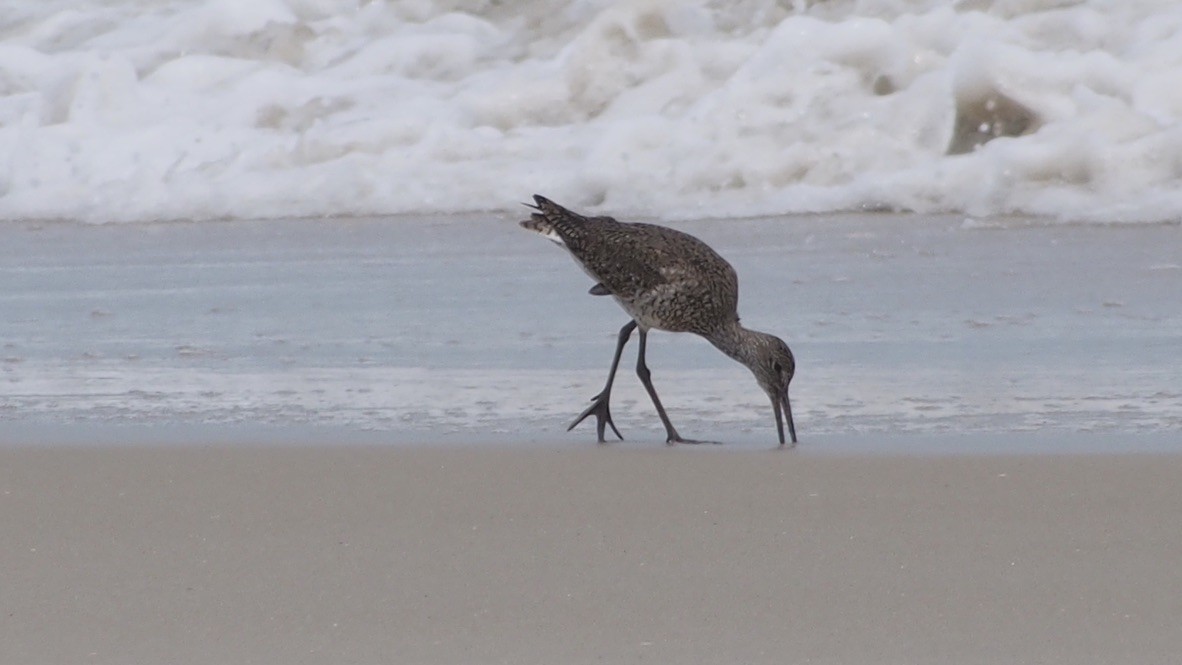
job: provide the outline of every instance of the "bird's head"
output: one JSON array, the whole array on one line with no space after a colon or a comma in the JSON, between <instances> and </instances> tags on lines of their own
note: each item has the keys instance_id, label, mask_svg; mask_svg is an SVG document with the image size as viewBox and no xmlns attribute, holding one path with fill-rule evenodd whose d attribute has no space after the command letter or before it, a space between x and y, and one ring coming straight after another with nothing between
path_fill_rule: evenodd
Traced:
<instances>
[{"instance_id":1,"label":"bird's head","mask_svg":"<svg viewBox=\"0 0 1182 665\"><path fill-rule=\"evenodd\" d=\"M777 337L764 333L753 333L758 336L757 343L753 345L753 351L746 360L759 385L770 398L775 413L780 444L785 444L781 412L787 417L792 443L797 442L788 393L789 385L795 373L795 359L787 344Z\"/></svg>"},{"instance_id":2,"label":"bird's head","mask_svg":"<svg viewBox=\"0 0 1182 665\"><path fill-rule=\"evenodd\" d=\"M795 373L795 359L787 344L777 337L764 333L760 333L760 342L755 348L750 368L761 388L774 399L786 394L788 385Z\"/></svg>"}]
</instances>

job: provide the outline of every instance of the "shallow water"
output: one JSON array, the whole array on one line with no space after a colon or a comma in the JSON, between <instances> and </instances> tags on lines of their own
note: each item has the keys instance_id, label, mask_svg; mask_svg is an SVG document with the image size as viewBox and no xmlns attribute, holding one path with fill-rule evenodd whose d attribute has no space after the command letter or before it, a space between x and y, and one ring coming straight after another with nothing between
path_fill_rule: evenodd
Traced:
<instances>
[{"instance_id":1,"label":"shallow water","mask_svg":"<svg viewBox=\"0 0 1182 665\"><path fill-rule=\"evenodd\" d=\"M0 225L0 355L0 435L23 441L45 436L84 441L91 426L126 438L292 440L292 433L321 431L335 438L385 442L447 440L589 443L595 439L591 424L568 434L564 427L602 385L618 328L627 320L611 299L586 296L589 280L562 251L517 228L513 216L450 217L94 226L62 223ZM1182 238L1176 225L1068 226L1012 220L985 224L956 217L849 215L684 223L677 226L706 240L735 265L741 280L740 311L747 326L784 336L799 359L791 396L802 442L828 440L854 449L900 433L918 442L943 434L1002 442L1009 435L1045 433L1069 446L1073 433L1166 437L1182 428ZM649 366L671 417L682 434L744 445L775 441L770 406L747 371L696 337L656 332L649 339ZM664 433L631 369L635 343L626 351L613 402L614 419L630 442L657 446Z\"/></svg>"}]
</instances>

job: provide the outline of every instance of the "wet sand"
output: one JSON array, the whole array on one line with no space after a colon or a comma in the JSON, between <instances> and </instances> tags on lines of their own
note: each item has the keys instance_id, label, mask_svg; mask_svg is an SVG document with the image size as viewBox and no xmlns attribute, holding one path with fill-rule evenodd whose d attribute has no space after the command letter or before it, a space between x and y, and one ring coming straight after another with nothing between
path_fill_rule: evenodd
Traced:
<instances>
[{"instance_id":1,"label":"wet sand","mask_svg":"<svg viewBox=\"0 0 1182 665\"><path fill-rule=\"evenodd\" d=\"M569 448L297 446L0 447L0 546L4 575L0 604L0 652L5 662L108 663L590 663L1167 663L1182 653L1182 528L1182 455L872 457L684 448L575 446Z\"/></svg>"}]
</instances>

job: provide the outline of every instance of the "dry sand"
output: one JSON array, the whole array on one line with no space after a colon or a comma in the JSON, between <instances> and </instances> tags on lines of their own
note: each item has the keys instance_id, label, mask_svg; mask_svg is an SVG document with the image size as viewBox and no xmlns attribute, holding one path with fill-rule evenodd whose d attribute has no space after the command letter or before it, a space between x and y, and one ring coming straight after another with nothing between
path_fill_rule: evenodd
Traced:
<instances>
[{"instance_id":1,"label":"dry sand","mask_svg":"<svg viewBox=\"0 0 1182 665\"><path fill-rule=\"evenodd\" d=\"M540 448L194 447L0 448L1 663L752 663L1171 663L1182 653L1182 456L850 457L708 449Z\"/></svg>"}]
</instances>

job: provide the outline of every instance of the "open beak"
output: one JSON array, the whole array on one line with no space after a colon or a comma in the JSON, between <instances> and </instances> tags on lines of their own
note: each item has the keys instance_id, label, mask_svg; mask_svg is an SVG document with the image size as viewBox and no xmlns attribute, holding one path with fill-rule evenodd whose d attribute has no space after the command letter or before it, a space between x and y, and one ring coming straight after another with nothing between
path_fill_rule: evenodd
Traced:
<instances>
[{"instance_id":1,"label":"open beak","mask_svg":"<svg viewBox=\"0 0 1182 665\"><path fill-rule=\"evenodd\" d=\"M784 411L787 421L791 442L795 446L797 439L787 387L787 385L782 396ZM784 443L782 430L780 436L781 445L785 444Z\"/></svg>"},{"instance_id":2,"label":"open beak","mask_svg":"<svg viewBox=\"0 0 1182 665\"><path fill-rule=\"evenodd\" d=\"M786 445L784 430L784 419L786 416L791 443L795 446L797 440L787 387L786 385L781 393L771 397L776 423L779 442L782 447Z\"/></svg>"}]
</instances>

